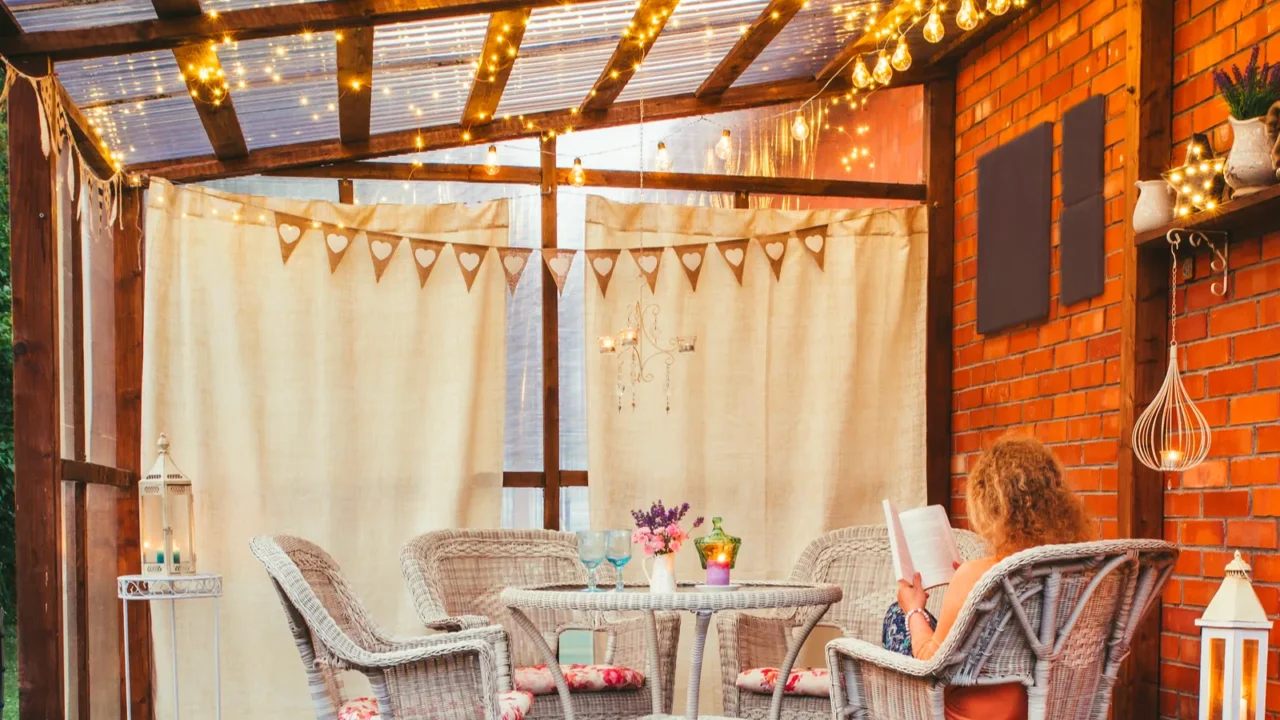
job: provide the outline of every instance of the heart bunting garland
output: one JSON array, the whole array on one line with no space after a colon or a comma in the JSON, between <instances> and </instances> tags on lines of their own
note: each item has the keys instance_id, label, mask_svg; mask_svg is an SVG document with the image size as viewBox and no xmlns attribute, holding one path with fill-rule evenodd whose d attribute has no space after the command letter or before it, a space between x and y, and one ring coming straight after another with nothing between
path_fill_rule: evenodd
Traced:
<instances>
[{"instance_id":1,"label":"heart bunting garland","mask_svg":"<svg viewBox=\"0 0 1280 720\"><path fill-rule=\"evenodd\" d=\"M559 295L563 294L564 286L576 255L576 250L542 249L542 255L547 268L554 280Z\"/></svg>"},{"instance_id":2,"label":"heart bunting garland","mask_svg":"<svg viewBox=\"0 0 1280 720\"><path fill-rule=\"evenodd\" d=\"M497 248L499 258L502 264L507 286L510 294L514 295L521 276L527 265L528 259L532 251L527 248L506 248Z\"/></svg>"},{"instance_id":3,"label":"heart bunting garland","mask_svg":"<svg viewBox=\"0 0 1280 720\"><path fill-rule=\"evenodd\" d=\"M614 270L616 269L617 260L621 252L620 250L586 250L585 254L589 265L597 280L602 296L607 296L607 289Z\"/></svg>"},{"instance_id":4,"label":"heart bunting garland","mask_svg":"<svg viewBox=\"0 0 1280 720\"><path fill-rule=\"evenodd\" d=\"M325 225L322 230L330 264L331 273L335 272L355 237L358 231L341 225Z\"/></svg>"},{"instance_id":5,"label":"heart bunting garland","mask_svg":"<svg viewBox=\"0 0 1280 720\"><path fill-rule=\"evenodd\" d=\"M798 238L809 253L815 260L820 270L825 270L825 255L827 235L829 226L824 225L799 231Z\"/></svg>"},{"instance_id":6,"label":"heart bunting garland","mask_svg":"<svg viewBox=\"0 0 1280 720\"><path fill-rule=\"evenodd\" d=\"M452 243L453 252L464 277L468 292L470 291L489 248L487 246L458 243Z\"/></svg>"},{"instance_id":7,"label":"heart bunting garland","mask_svg":"<svg viewBox=\"0 0 1280 720\"><path fill-rule=\"evenodd\" d=\"M286 264L294 251L297 247L304 232L312 226L311 221L305 218L280 212L274 213L277 232L282 258L282 263Z\"/></svg>"},{"instance_id":8,"label":"heart bunting garland","mask_svg":"<svg viewBox=\"0 0 1280 720\"><path fill-rule=\"evenodd\" d=\"M420 280L420 287L425 287L426 282L440 255L445 243L435 241L407 238L412 250L412 255Z\"/></svg>"},{"instance_id":9,"label":"heart bunting garland","mask_svg":"<svg viewBox=\"0 0 1280 720\"><path fill-rule=\"evenodd\" d=\"M400 237L381 233L367 232L366 236L375 272L375 282L379 282L383 274L388 266L395 251L402 240Z\"/></svg>"},{"instance_id":10,"label":"heart bunting garland","mask_svg":"<svg viewBox=\"0 0 1280 720\"><path fill-rule=\"evenodd\" d=\"M654 249L634 248L628 250L633 260L639 268L647 283L651 292L656 292L656 283L663 252L661 248Z\"/></svg>"},{"instance_id":11,"label":"heart bunting garland","mask_svg":"<svg viewBox=\"0 0 1280 720\"><path fill-rule=\"evenodd\" d=\"M703 244L699 245L678 246L673 248L691 284L691 288L696 292L698 279L701 271L707 246Z\"/></svg>"},{"instance_id":12,"label":"heart bunting garland","mask_svg":"<svg viewBox=\"0 0 1280 720\"><path fill-rule=\"evenodd\" d=\"M742 240L722 241L715 243L725 261L729 266L740 286L742 285L747 250L749 241L744 239Z\"/></svg>"},{"instance_id":13,"label":"heart bunting garland","mask_svg":"<svg viewBox=\"0 0 1280 720\"><path fill-rule=\"evenodd\" d=\"M781 233L758 238L757 240L769 261L776 280L780 280L780 272L787 249L790 233Z\"/></svg>"}]
</instances>

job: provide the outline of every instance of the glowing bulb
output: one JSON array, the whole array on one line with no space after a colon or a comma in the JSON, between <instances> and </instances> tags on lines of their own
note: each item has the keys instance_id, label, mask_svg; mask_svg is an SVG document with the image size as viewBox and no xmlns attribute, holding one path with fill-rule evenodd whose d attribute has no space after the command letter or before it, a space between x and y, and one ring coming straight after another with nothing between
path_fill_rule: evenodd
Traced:
<instances>
[{"instance_id":1,"label":"glowing bulb","mask_svg":"<svg viewBox=\"0 0 1280 720\"><path fill-rule=\"evenodd\" d=\"M882 50L879 53L878 59L872 74L875 80L882 85L887 85L892 78L893 72L888 53Z\"/></svg>"},{"instance_id":2,"label":"glowing bulb","mask_svg":"<svg viewBox=\"0 0 1280 720\"><path fill-rule=\"evenodd\" d=\"M856 87L864 89L870 86L873 80L861 55L859 55L856 60L852 76L852 81Z\"/></svg>"},{"instance_id":3,"label":"glowing bulb","mask_svg":"<svg viewBox=\"0 0 1280 720\"><path fill-rule=\"evenodd\" d=\"M939 14L936 5L931 12L927 21L923 29L923 36L928 42L936 44L942 40L945 34L945 28Z\"/></svg>"},{"instance_id":4,"label":"glowing bulb","mask_svg":"<svg viewBox=\"0 0 1280 720\"><path fill-rule=\"evenodd\" d=\"M956 15L956 23L961 29L966 31L971 30L977 26L979 21L978 13L973 0L962 0L960 7Z\"/></svg>"},{"instance_id":5,"label":"glowing bulb","mask_svg":"<svg viewBox=\"0 0 1280 720\"><path fill-rule=\"evenodd\" d=\"M1011 0L987 0L987 8L992 14L997 16L1005 14L1011 8Z\"/></svg>"},{"instance_id":6,"label":"glowing bulb","mask_svg":"<svg viewBox=\"0 0 1280 720\"><path fill-rule=\"evenodd\" d=\"M1171 177L1172 181L1176 183L1181 181L1181 173L1174 172Z\"/></svg>"},{"instance_id":7,"label":"glowing bulb","mask_svg":"<svg viewBox=\"0 0 1280 720\"><path fill-rule=\"evenodd\" d=\"M912 66L912 58L904 35L899 37L897 45L892 55L891 60L893 68L900 72L905 72Z\"/></svg>"},{"instance_id":8,"label":"glowing bulb","mask_svg":"<svg viewBox=\"0 0 1280 720\"><path fill-rule=\"evenodd\" d=\"M714 147L714 152L717 158L727 161L732 153L732 149L731 132L727 129L723 131L721 137Z\"/></svg>"},{"instance_id":9,"label":"glowing bulb","mask_svg":"<svg viewBox=\"0 0 1280 720\"><path fill-rule=\"evenodd\" d=\"M484 166L485 173L490 176L496 175L499 171L498 153L495 145L491 145L488 149Z\"/></svg>"},{"instance_id":10,"label":"glowing bulb","mask_svg":"<svg viewBox=\"0 0 1280 720\"><path fill-rule=\"evenodd\" d=\"M655 170L658 172L671 172L673 165L673 161L664 143L659 141L657 148L657 153L654 160Z\"/></svg>"},{"instance_id":11,"label":"glowing bulb","mask_svg":"<svg viewBox=\"0 0 1280 720\"><path fill-rule=\"evenodd\" d=\"M570 182L575 187L580 187L584 186L586 180L585 175L580 158L575 158L570 173Z\"/></svg>"},{"instance_id":12,"label":"glowing bulb","mask_svg":"<svg viewBox=\"0 0 1280 720\"><path fill-rule=\"evenodd\" d=\"M802 113L797 112L791 128L792 137L797 141L802 142L809 137L810 129Z\"/></svg>"}]
</instances>

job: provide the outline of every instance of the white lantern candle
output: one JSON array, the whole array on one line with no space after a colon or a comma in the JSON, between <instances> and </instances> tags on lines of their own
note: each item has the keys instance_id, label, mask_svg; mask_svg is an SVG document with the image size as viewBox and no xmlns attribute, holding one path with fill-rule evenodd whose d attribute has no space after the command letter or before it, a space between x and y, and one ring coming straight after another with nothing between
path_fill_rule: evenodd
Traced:
<instances>
[{"instance_id":1,"label":"white lantern candle","mask_svg":"<svg viewBox=\"0 0 1280 720\"><path fill-rule=\"evenodd\" d=\"M1201 629L1200 720L1263 720L1265 712L1267 645L1272 622L1268 618L1249 581L1249 566L1237 551L1234 558L1226 567L1224 581L1202 616L1196 623Z\"/></svg>"}]
</instances>

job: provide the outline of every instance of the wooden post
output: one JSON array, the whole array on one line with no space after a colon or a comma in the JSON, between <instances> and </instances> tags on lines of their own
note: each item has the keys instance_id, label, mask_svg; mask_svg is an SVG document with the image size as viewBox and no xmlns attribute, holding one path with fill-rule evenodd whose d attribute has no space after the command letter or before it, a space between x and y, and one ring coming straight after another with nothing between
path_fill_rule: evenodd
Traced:
<instances>
[{"instance_id":1,"label":"wooden post","mask_svg":"<svg viewBox=\"0 0 1280 720\"><path fill-rule=\"evenodd\" d=\"M1126 11L1126 62L1128 89L1125 99L1124 185L1126 192L1122 277L1118 486L1118 533L1121 537L1161 538L1163 534L1163 477L1138 462L1131 447L1131 436L1136 419L1158 390L1165 368L1169 268L1165 252L1139 252L1129 217L1137 197L1136 180L1159 178L1172 152L1173 0L1128 0ZM1113 702L1114 718L1158 718L1159 708L1161 612L1159 603L1137 632L1116 687Z\"/></svg>"},{"instance_id":2,"label":"wooden post","mask_svg":"<svg viewBox=\"0 0 1280 720\"><path fill-rule=\"evenodd\" d=\"M338 180L339 198L339 202L343 204L354 204L354 189L353 180L342 178Z\"/></svg>"},{"instance_id":3,"label":"wooden post","mask_svg":"<svg viewBox=\"0 0 1280 720\"><path fill-rule=\"evenodd\" d=\"M950 508L951 486L951 448L953 293L954 244L956 83L954 77L932 81L925 85L925 156L927 165L928 259L926 326L926 370L925 387L926 423L925 438L927 503Z\"/></svg>"},{"instance_id":4,"label":"wooden post","mask_svg":"<svg viewBox=\"0 0 1280 720\"><path fill-rule=\"evenodd\" d=\"M542 269L542 330L544 405L543 412L544 490L544 529L561 530L560 505L560 491L561 483L560 460L559 351L558 295L555 280L545 263L538 262ZM556 141L553 136L541 144L541 248L557 248L558 199Z\"/></svg>"},{"instance_id":5,"label":"wooden post","mask_svg":"<svg viewBox=\"0 0 1280 720\"><path fill-rule=\"evenodd\" d=\"M139 503L136 483L142 474L141 399L143 355L143 270L144 216L141 190L129 187L121 196L120 219L113 227L114 239L117 467L132 474L130 487L118 493L116 516L118 536L117 574L121 575L140 574L141 564ZM133 720L149 720L153 717L152 662L149 603L128 602L128 633L121 638L121 679L125 672L123 648L128 645L132 696L126 696L122 683L120 718L126 717L126 705L131 706Z\"/></svg>"},{"instance_id":6,"label":"wooden post","mask_svg":"<svg viewBox=\"0 0 1280 720\"><path fill-rule=\"evenodd\" d=\"M749 193L745 191L734 191L734 209L750 209L749 197Z\"/></svg>"},{"instance_id":7,"label":"wooden post","mask_svg":"<svg viewBox=\"0 0 1280 720\"><path fill-rule=\"evenodd\" d=\"M65 717L62 539L61 524L61 421L57 241L55 218L55 150L45 155L42 148L40 98L32 85L19 77L11 89L8 108L13 316L15 432L14 440L18 634L19 715L24 720L42 720ZM49 75L53 68L46 57L19 63L20 71L33 76Z\"/></svg>"}]
</instances>

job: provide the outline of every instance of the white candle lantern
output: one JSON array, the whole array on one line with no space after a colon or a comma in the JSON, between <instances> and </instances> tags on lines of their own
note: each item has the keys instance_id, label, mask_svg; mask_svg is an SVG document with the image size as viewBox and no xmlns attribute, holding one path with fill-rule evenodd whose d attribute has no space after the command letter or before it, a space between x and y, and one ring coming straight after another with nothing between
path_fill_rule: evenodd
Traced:
<instances>
[{"instance_id":1,"label":"white candle lantern","mask_svg":"<svg viewBox=\"0 0 1280 720\"><path fill-rule=\"evenodd\" d=\"M161 434L158 443L158 455L152 468L139 483L142 566L142 574L165 576L194 574L196 570L192 482L175 466L168 453L169 444L166 436Z\"/></svg>"},{"instance_id":2,"label":"white candle lantern","mask_svg":"<svg viewBox=\"0 0 1280 720\"><path fill-rule=\"evenodd\" d=\"M1268 636L1272 625L1249 581L1250 567L1237 551L1234 558L1226 567L1224 581L1202 616L1196 623L1201 629L1200 720L1263 720L1265 711Z\"/></svg>"}]
</instances>

